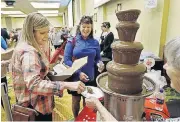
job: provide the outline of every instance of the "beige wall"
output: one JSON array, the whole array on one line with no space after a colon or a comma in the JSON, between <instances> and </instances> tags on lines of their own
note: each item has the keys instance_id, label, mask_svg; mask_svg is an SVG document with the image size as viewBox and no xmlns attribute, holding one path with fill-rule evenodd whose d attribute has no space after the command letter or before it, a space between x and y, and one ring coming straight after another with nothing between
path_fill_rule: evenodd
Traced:
<instances>
[{"instance_id":1,"label":"beige wall","mask_svg":"<svg viewBox=\"0 0 180 122\"><path fill-rule=\"evenodd\" d=\"M118 38L117 32L115 28L115 27L118 22L117 18L115 15L115 10L117 7L115 6L119 3L123 4L122 5L122 10L133 9L140 9L141 11L141 13L138 19L139 25L140 23L140 28L137 33L136 37L136 41L140 41L143 43L144 47L144 51L150 51L156 54L157 56L159 53L160 37L161 31L161 27L163 11L163 0L158 0L158 4L157 8L153 9L148 9L144 7L144 0L117 0L116 2L110 1L112 2L107 3L106 8L107 6L107 21L110 21L112 26L111 29L115 36L115 38ZM113 19L113 23L112 21Z\"/></svg>"},{"instance_id":2,"label":"beige wall","mask_svg":"<svg viewBox=\"0 0 180 122\"><path fill-rule=\"evenodd\" d=\"M65 25L66 26L68 26L68 10L66 8L65 13L65 22L66 20Z\"/></svg>"},{"instance_id":3,"label":"beige wall","mask_svg":"<svg viewBox=\"0 0 180 122\"><path fill-rule=\"evenodd\" d=\"M80 0L80 17L84 15L86 10L85 5L85 3L89 3L91 1L89 0Z\"/></svg>"},{"instance_id":4,"label":"beige wall","mask_svg":"<svg viewBox=\"0 0 180 122\"><path fill-rule=\"evenodd\" d=\"M178 36L180 36L180 10L179 12L180 8L180 0L170 0L169 15L168 20L167 33L166 37L166 41L168 41Z\"/></svg>"},{"instance_id":5,"label":"beige wall","mask_svg":"<svg viewBox=\"0 0 180 122\"><path fill-rule=\"evenodd\" d=\"M80 1L79 0L75 0L75 8L74 17L75 21L74 19L74 25L77 25L79 23L80 17Z\"/></svg>"},{"instance_id":6,"label":"beige wall","mask_svg":"<svg viewBox=\"0 0 180 122\"><path fill-rule=\"evenodd\" d=\"M117 18L115 14L115 11L117 7L117 4L121 3L122 5L122 10L133 9L140 9L141 13L138 19L138 21L140 24L140 28L137 33L136 37L136 41L139 41L143 43L144 47L144 51L148 51L152 52L157 55L159 54L160 40L161 34L162 18L163 14L164 0L158 0L158 4L156 8L152 9L149 9L145 8L145 0L112 0L109 2L95 9L94 8L93 6L94 2L93 0L79 0L79 2L78 3L76 0L75 7L79 7L79 10L75 8L75 25L79 23L79 20L82 15L92 15L97 12L97 22L94 22L94 31L95 31L94 35L99 37L101 33L101 29L100 27L102 22L107 21L111 22L111 30L114 34L116 39L117 37L118 39L118 35L115 27L118 22ZM168 23L168 27L167 31L166 40L169 40L175 37L180 35L180 30L179 26L180 18L179 10L180 0L170 0L170 7ZM81 11L78 13L76 12ZM79 3L79 5L76 4Z\"/></svg>"},{"instance_id":7,"label":"beige wall","mask_svg":"<svg viewBox=\"0 0 180 122\"><path fill-rule=\"evenodd\" d=\"M96 31L95 35L98 36L100 36L101 32L100 26L103 21L109 21L111 24L111 30L114 34L116 39L117 37L118 39L118 35L115 27L118 22L117 18L115 14L115 10L117 7L116 5L121 2L122 6L122 10L133 9L140 9L141 11L141 13L138 19L138 21L140 24L140 28L137 33L136 37L136 41L140 41L143 43L144 47L144 51L150 51L156 54L157 56L159 53L160 38L161 30L162 18L163 12L163 8L164 0L158 0L158 4L157 8L151 9L146 9L144 6L144 0L111 0L111 1L107 3L102 6L98 7L97 10L93 10L95 11L97 11L97 22L94 22L94 28ZM90 5L89 6L92 4L92 1L86 0L86 5ZM88 6L86 10L86 13L92 13L89 11L92 11ZM104 16L102 15L106 15L106 20L104 20ZM106 11L103 10L103 8L104 6Z\"/></svg>"},{"instance_id":8,"label":"beige wall","mask_svg":"<svg viewBox=\"0 0 180 122\"><path fill-rule=\"evenodd\" d=\"M22 28L23 27L24 19L26 18L11 18L12 22L12 27L13 29L18 28Z\"/></svg>"},{"instance_id":9,"label":"beige wall","mask_svg":"<svg viewBox=\"0 0 180 122\"><path fill-rule=\"evenodd\" d=\"M84 15L92 16L94 13L94 6L93 8L94 4L94 0L85 0L85 11Z\"/></svg>"},{"instance_id":10,"label":"beige wall","mask_svg":"<svg viewBox=\"0 0 180 122\"><path fill-rule=\"evenodd\" d=\"M1 26L2 28L6 28L6 25L5 18L1 18Z\"/></svg>"},{"instance_id":11,"label":"beige wall","mask_svg":"<svg viewBox=\"0 0 180 122\"><path fill-rule=\"evenodd\" d=\"M54 27L59 27L63 26L63 17L62 16L60 17L49 17L47 18Z\"/></svg>"},{"instance_id":12,"label":"beige wall","mask_svg":"<svg viewBox=\"0 0 180 122\"><path fill-rule=\"evenodd\" d=\"M61 27L63 24L63 18L61 17L48 17L48 19L53 26L56 27ZM25 18L11 18L12 23L12 27L13 29L18 28L22 28L23 27L23 23ZM1 18L1 26L3 27L7 27L5 20L5 18Z\"/></svg>"},{"instance_id":13,"label":"beige wall","mask_svg":"<svg viewBox=\"0 0 180 122\"><path fill-rule=\"evenodd\" d=\"M94 27L95 31L94 35L98 37L100 37L101 33L102 33L101 29L101 25L104 20L103 19L103 14L104 14L103 10L103 6L99 6L101 7L96 8L97 18L97 22L94 22Z\"/></svg>"}]
</instances>

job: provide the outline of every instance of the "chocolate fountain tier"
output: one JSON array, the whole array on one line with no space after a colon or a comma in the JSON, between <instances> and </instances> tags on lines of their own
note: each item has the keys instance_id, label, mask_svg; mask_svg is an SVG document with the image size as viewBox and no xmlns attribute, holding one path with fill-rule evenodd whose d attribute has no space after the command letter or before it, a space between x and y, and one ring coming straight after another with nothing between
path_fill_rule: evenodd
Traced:
<instances>
[{"instance_id":1,"label":"chocolate fountain tier","mask_svg":"<svg viewBox=\"0 0 180 122\"><path fill-rule=\"evenodd\" d=\"M116 27L120 41L124 41L133 42L135 39L136 34L138 29L139 29L140 26L137 22L133 23L135 22L121 22L117 24Z\"/></svg>"},{"instance_id":2,"label":"chocolate fountain tier","mask_svg":"<svg viewBox=\"0 0 180 122\"><path fill-rule=\"evenodd\" d=\"M143 89L141 93L133 95L126 95L117 93L113 91L108 87L109 85L108 77L107 72L106 72L99 75L96 80L97 84L97 85L104 93L105 94L104 99L104 105L109 112L119 121L133 121L131 120L137 121L141 121L144 110L144 103L145 97L150 96L154 91L156 89L155 82L151 79L147 77L144 77L143 81L142 88ZM132 85L134 85L133 83Z\"/></svg>"},{"instance_id":3,"label":"chocolate fountain tier","mask_svg":"<svg viewBox=\"0 0 180 122\"><path fill-rule=\"evenodd\" d=\"M114 62L122 64L137 64L139 62L139 58L142 50L143 50L143 45L139 42L129 42L119 41L115 41L117 42L113 42L111 46L113 55Z\"/></svg>"},{"instance_id":4,"label":"chocolate fountain tier","mask_svg":"<svg viewBox=\"0 0 180 122\"><path fill-rule=\"evenodd\" d=\"M144 75L144 74L146 71L146 66L145 68L144 64L130 65L119 64L112 61L108 63L106 69L107 67L108 75L108 84L110 89L115 92L128 95L136 94L141 92L142 90L142 82Z\"/></svg>"},{"instance_id":5,"label":"chocolate fountain tier","mask_svg":"<svg viewBox=\"0 0 180 122\"><path fill-rule=\"evenodd\" d=\"M136 21L138 17L141 12L140 10L136 9L132 9L130 10L120 11L116 13L116 15L119 21L130 21L135 22Z\"/></svg>"}]
</instances>

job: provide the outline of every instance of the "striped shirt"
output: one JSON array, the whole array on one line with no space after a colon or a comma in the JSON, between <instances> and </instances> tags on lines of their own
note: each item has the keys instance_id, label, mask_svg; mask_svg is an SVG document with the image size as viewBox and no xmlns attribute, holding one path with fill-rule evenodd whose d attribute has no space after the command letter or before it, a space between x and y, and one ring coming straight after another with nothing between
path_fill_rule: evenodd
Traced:
<instances>
[{"instance_id":1,"label":"striped shirt","mask_svg":"<svg viewBox=\"0 0 180 122\"><path fill-rule=\"evenodd\" d=\"M18 45L14 51L11 64L10 67L10 71L12 74L14 92L19 104L24 105L22 106L27 106L31 104L37 111L43 114L47 114L51 113L54 107L54 99L53 95L63 96L62 92L64 88L64 83L59 81L53 81L53 82L46 78L47 72L48 74L48 69L44 62L42 60L41 56L37 51L36 49L29 45L25 43L21 43L23 44Z\"/></svg>"}]
</instances>

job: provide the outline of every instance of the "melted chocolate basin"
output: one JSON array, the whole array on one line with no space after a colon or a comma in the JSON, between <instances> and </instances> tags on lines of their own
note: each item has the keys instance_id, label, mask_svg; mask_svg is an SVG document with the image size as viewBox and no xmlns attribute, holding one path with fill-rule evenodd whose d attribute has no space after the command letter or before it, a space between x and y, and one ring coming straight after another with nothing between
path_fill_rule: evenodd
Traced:
<instances>
[{"instance_id":1,"label":"melted chocolate basin","mask_svg":"<svg viewBox=\"0 0 180 122\"><path fill-rule=\"evenodd\" d=\"M132 95L126 95L117 93L111 90L108 86L108 77L107 72L106 72L99 75L96 80L98 86L104 93L104 105L109 112L119 121L129 121L134 120L138 121L142 120L142 115L144 111L144 103L145 97L149 96L154 93L155 88L155 84L153 80L147 77L144 77L143 81L142 90L140 93Z\"/></svg>"}]
</instances>

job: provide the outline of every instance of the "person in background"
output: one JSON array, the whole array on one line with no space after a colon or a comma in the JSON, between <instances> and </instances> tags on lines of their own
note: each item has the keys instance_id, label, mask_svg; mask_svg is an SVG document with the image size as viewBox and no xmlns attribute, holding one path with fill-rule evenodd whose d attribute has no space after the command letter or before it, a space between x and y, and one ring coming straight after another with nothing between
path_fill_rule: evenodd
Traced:
<instances>
[{"instance_id":1,"label":"person in background","mask_svg":"<svg viewBox=\"0 0 180 122\"><path fill-rule=\"evenodd\" d=\"M89 16L83 16L80 21L79 25L77 28L75 37L68 40L65 48L64 57L64 61L65 65L67 65L71 67L73 63L73 59L77 59L88 56L88 59L87 64L77 71L73 76L71 80L73 81L80 80L85 83L86 86L96 86L96 84L94 76L94 69L95 65L98 65L100 69L102 70L104 67L103 63L101 61L100 51L100 47L98 42L97 40L93 38L93 22L91 17ZM76 118L78 115L80 107L81 95L77 94L77 92L72 91L68 91L69 94L72 94L72 109L74 117ZM83 97L83 105L85 105L85 102ZM98 64L102 64L103 65L100 65Z\"/></svg>"},{"instance_id":2,"label":"person in background","mask_svg":"<svg viewBox=\"0 0 180 122\"><path fill-rule=\"evenodd\" d=\"M16 29L18 37L18 40L20 40L21 36L22 29L21 28L17 28L19 29Z\"/></svg>"},{"instance_id":3,"label":"person in background","mask_svg":"<svg viewBox=\"0 0 180 122\"><path fill-rule=\"evenodd\" d=\"M67 89L77 91L79 94L85 90L85 85L81 81L73 82L51 81L46 77L49 70L49 65L47 49L49 26L50 24L46 17L39 13L34 12L29 14L26 18L23 25L22 34L22 38L19 40L12 57L10 67L10 71L12 75L13 86L16 98L19 105L26 107L35 109L38 113L35 119L37 121L52 121L52 111L54 107L54 94L62 98L62 90Z\"/></svg>"},{"instance_id":4,"label":"person in background","mask_svg":"<svg viewBox=\"0 0 180 122\"><path fill-rule=\"evenodd\" d=\"M7 39L11 39L10 38L9 34L8 34L6 29L2 29L1 27L1 35L6 42L7 45Z\"/></svg>"},{"instance_id":5,"label":"person in background","mask_svg":"<svg viewBox=\"0 0 180 122\"><path fill-rule=\"evenodd\" d=\"M65 50L66 42L67 44L68 35L64 33L61 35L61 39L63 42L61 46L63 50Z\"/></svg>"},{"instance_id":6,"label":"person in background","mask_svg":"<svg viewBox=\"0 0 180 122\"><path fill-rule=\"evenodd\" d=\"M61 36L63 32L61 30L57 32L55 36L55 38L53 42L54 47L55 49L60 47L63 42L61 38Z\"/></svg>"},{"instance_id":7,"label":"person in background","mask_svg":"<svg viewBox=\"0 0 180 122\"><path fill-rule=\"evenodd\" d=\"M5 51L8 47L7 44L3 37L1 35L1 49L2 47Z\"/></svg>"},{"instance_id":8,"label":"person in background","mask_svg":"<svg viewBox=\"0 0 180 122\"><path fill-rule=\"evenodd\" d=\"M65 33L65 30L62 26L61 31L63 33Z\"/></svg>"},{"instance_id":9,"label":"person in background","mask_svg":"<svg viewBox=\"0 0 180 122\"><path fill-rule=\"evenodd\" d=\"M51 27L53 28L50 28L49 35L49 40L53 45L53 43L55 39L55 34L56 36L55 32L55 28Z\"/></svg>"},{"instance_id":10,"label":"person in background","mask_svg":"<svg viewBox=\"0 0 180 122\"><path fill-rule=\"evenodd\" d=\"M102 39L100 40L102 40L100 44L101 48L101 55L104 57L108 58L112 60L112 53L111 44L113 43L114 39L114 34L110 31L110 27L111 27L109 22L103 22L101 28L103 32L100 38Z\"/></svg>"},{"instance_id":11,"label":"person in background","mask_svg":"<svg viewBox=\"0 0 180 122\"><path fill-rule=\"evenodd\" d=\"M11 30L9 34L10 36L9 43L9 47L15 47L16 44L18 40L18 37L16 32L13 28L13 30Z\"/></svg>"},{"instance_id":12,"label":"person in background","mask_svg":"<svg viewBox=\"0 0 180 122\"><path fill-rule=\"evenodd\" d=\"M164 52L167 62L164 66L163 66L171 80L171 87L175 89L179 94L180 92L180 60L180 37L173 39L166 43L165 47ZM86 105L89 107L94 109L95 107L99 112L100 114L103 119L103 121L115 121L115 119L107 110L101 103L97 98L92 97L90 98L86 98Z\"/></svg>"},{"instance_id":13,"label":"person in background","mask_svg":"<svg viewBox=\"0 0 180 122\"><path fill-rule=\"evenodd\" d=\"M99 41L101 50L102 52L104 45L104 39L107 34L108 33L104 31L104 25L102 23L101 28L102 32L100 37L100 41Z\"/></svg>"},{"instance_id":14,"label":"person in background","mask_svg":"<svg viewBox=\"0 0 180 122\"><path fill-rule=\"evenodd\" d=\"M68 35L69 34L69 30L66 26L64 29L65 34Z\"/></svg>"},{"instance_id":15,"label":"person in background","mask_svg":"<svg viewBox=\"0 0 180 122\"><path fill-rule=\"evenodd\" d=\"M16 46L19 39L21 35L21 29L20 28L16 28L14 32L14 38L13 36L14 44L14 48Z\"/></svg>"},{"instance_id":16,"label":"person in background","mask_svg":"<svg viewBox=\"0 0 180 122\"><path fill-rule=\"evenodd\" d=\"M5 83L8 90L8 87L6 75L8 68L10 60L8 60L12 57L8 57L10 58L7 60L1 60L1 83ZM6 52L7 46L6 42L2 36L1 37L1 54L5 54ZM4 109L3 103L1 98L1 104Z\"/></svg>"},{"instance_id":17,"label":"person in background","mask_svg":"<svg viewBox=\"0 0 180 122\"><path fill-rule=\"evenodd\" d=\"M15 42L16 44L18 40L18 31L19 30L15 29L13 39Z\"/></svg>"}]
</instances>

